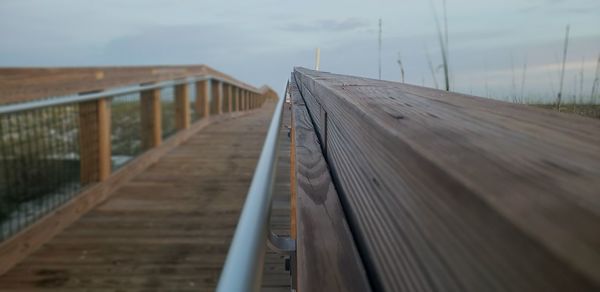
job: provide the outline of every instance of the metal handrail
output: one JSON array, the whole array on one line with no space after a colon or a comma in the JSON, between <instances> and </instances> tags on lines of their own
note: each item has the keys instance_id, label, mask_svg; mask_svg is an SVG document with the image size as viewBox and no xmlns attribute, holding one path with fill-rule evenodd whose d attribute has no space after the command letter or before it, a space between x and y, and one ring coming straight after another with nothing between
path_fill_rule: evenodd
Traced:
<instances>
[{"instance_id":1,"label":"metal handrail","mask_svg":"<svg viewBox=\"0 0 600 292\"><path fill-rule=\"evenodd\" d=\"M112 96L122 95L139 92L147 90L179 85L194 82L208 80L214 80L226 83L231 83L227 80L216 76L206 75L208 76L194 77L189 77L184 79L164 81L150 84L123 87L119 88L111 89L94 93L79 95L69 95L48 99L28 101L21 103L5 105L0 105L0 114L12 113L36 109L53 106L78 103L88 101L96 100Z\"/></svg>"},{"instance_id":2,"label":"metal handrail","mask_svg":"<svg viewBox=\"0 0 600 292\"><path fill-rule=\"evenodd\" d=\"M260 291L266 243L269 234L268 230L273 188L276 173L275 169L277 165L280 127L282 119L283 103L285 97L278 100L252 181L244 205L217 287L217 291L222 292L253 291Z\"/></svg>"}]
</instances>

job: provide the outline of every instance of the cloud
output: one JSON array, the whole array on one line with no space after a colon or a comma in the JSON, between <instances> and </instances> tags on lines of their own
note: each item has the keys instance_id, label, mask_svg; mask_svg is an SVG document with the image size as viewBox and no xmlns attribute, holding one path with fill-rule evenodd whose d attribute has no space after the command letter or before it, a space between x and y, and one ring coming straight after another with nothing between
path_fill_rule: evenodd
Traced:
<instances>
[{"instance_id":1,"label":"cloud","mask_svg":"<svg viewBox=\"0 0 600 292\"><path fill-rule=\"evenodd\" d=\"M343 31L350 31L362 28L365 28L371 25L370 23L362 19L356 18L348 18L341 20L327 19L319 20L314 22L296 23L292 23L284 27L283 29L288 31L301 32L332 31L340 32Z\"/></svg>"},{"instance_id":2,"label":"cloud","mask_svg":"<svg viewBox=\"0 0 600 292\"><path fill-rule=\"evenodd\" d=\"M580 1L576 6L564 0L539 0L534 3L529 4L525 4L525 7L518 9L519 12L526 13L551 13L558 14L562 15L566 13L568 14L585 15L595 15L600 7L600 3L595 0L588 0Z\"/></svg>"}]
</instances>

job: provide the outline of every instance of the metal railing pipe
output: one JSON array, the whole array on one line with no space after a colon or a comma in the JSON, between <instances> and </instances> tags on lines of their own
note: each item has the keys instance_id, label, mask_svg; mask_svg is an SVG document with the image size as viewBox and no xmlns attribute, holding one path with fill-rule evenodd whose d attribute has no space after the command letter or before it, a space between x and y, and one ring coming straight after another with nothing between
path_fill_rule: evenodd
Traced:
<instances>
[{"instance_id":1,"label":"metal railing pipe","mask_svg":"<svg viewBox=\"0 0 600 292\"><path fill-rule=\"evenodd\" d=\"M0 114L12 113L36 109L60 105L63 105L77 103L105 98L108 96L114 96L140 92L145 90L156 89L188 83L206 80L217 80L217 81L229 83L230 81L216 76L206 75L208 76L196 77L190 77L183 79L164 81L149 84L123 87L115 88L88 94L76 95L70 95L62 96L46 99L28 101L21 103L10 104L4 105L0 105Z\"/></svg>"},{"instance_id":2,"label":"metal railing pipe","mask_svg":"<svg viewBox=\"0 0 600 292\"><path fill-rule=\"evenodd\" d=\"M280 127L282 119L283 103L284 99L280 98L276 106L261 153L242 211L217 287L217 292L260 291L268 228L272 195L275 178L278 155L278 150Z\"/></svg>"}]
</instances>

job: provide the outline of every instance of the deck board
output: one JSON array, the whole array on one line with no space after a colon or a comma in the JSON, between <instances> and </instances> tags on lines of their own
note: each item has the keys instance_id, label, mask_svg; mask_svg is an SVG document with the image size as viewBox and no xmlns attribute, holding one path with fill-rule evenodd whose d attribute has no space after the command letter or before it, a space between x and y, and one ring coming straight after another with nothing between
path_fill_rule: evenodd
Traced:
<instances>
[{"instance_id":1,"label":"deck board","mask_svg":"<svg viewBox=\"0 0 600 292\"><path fill-rule=\"evenodd\" d=\"M216 285L264 139L273 108L272 103L246 116L218 122L207 127L167 154L156 163L118 189L113 196L69 227L0 278L0 291L212 291ZM270 283L285 276L282 257L269 255L265 262L267 288ZM280 226L285 228L285 206L273 212ZM276 206L282 206L281 201L285 202L285 192L277 196ZM278 184L278 189L285 189L285 177L283 184Z\"/></svg>"}]
</instances>

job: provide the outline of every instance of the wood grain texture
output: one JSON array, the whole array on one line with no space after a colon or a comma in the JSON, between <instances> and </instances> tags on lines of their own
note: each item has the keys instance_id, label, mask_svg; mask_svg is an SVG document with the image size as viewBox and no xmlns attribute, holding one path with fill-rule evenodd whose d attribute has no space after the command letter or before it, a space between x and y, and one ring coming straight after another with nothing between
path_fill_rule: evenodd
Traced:
<instances>
[{"instance_id":1,"label":"wood grain texture","mask_svg":"<svg viewBox=\"0 0 600 292\"><path fill-rule=\"evenodd\" d=\"M182 78L190 76L212 76L222 78L231 84L248 90L276 96L276 92L267 86L257 88L234 78L205 65L190 65L188 66L152 66L130 67L70 67L24 68L0 68L0 104L20 102L48 97L75 94L82 92L99 91L112 88L137 84L162 81Z\"/></svg>"},{"instance_id":2,"label":"wood grain texture","mask_svg":"<svg viewBox=\"0 0 600 292\"><path fill-rule=\"evenodd\" d=\"M294 74L323 143L327 148L327 157L362 256L375 289L385 291L598 291L600 287L600 135L600 122L596 120L480 98L408 85L296 68Z\"/></svg>"},{"instance_id":3,"label":"wood grain texture","mask_svg":"<svg viewBox=\"0 0 600 292\"><path fill-rule=\"evenodd\" d=\"M202 291L213 291L223 264L267 130L274 106L270 105L257 110L204 119L164 141L162 145L142 155L144 156L161 151L160 159L155 156L154 164L126 181L102 203L40 248L15 267L0 277L0 291ZM270 274L280 275L283 268L281 257L268 257L266 261L266 288L281 287L282 278ZM121 171L135 164L138 160L129 163L108 179L112 180L119 175L130 175L133 170ZM14 255L26 246L15 246L9 250L0 248L0 254ZM84 213L91 204L74 206L69 212L78 210ZM171 142L188 137L186 142L176 147ZM109 188L115 187L116 182L97 184ZM63 223L57 219L47 223L46 227ZM202 131L191 132L199 125L205 125ZM101 193L106 195L109 190L105 188ZM77 200L87 198L80 195ZM38 236L39 230L31 234ZM5 263L2 258L1 270Z\"/></svg>"},{"instance_id":4,"label":"wood grain texture","mask_svg":"<svg viewBox=\"0 0 600 292\"><path fill-rule=\"evenodd\" d=\"M295 83L291 81L289 90L291 97L293 116L292 126L294 130L294 161L296 184L297 250L297 280L299 292L318 291L371 291L367 276L353 239L335 188L331 179L326 161L322 154L317 137L311 122L309 114Z\"/></svg>"}]
</instances>

